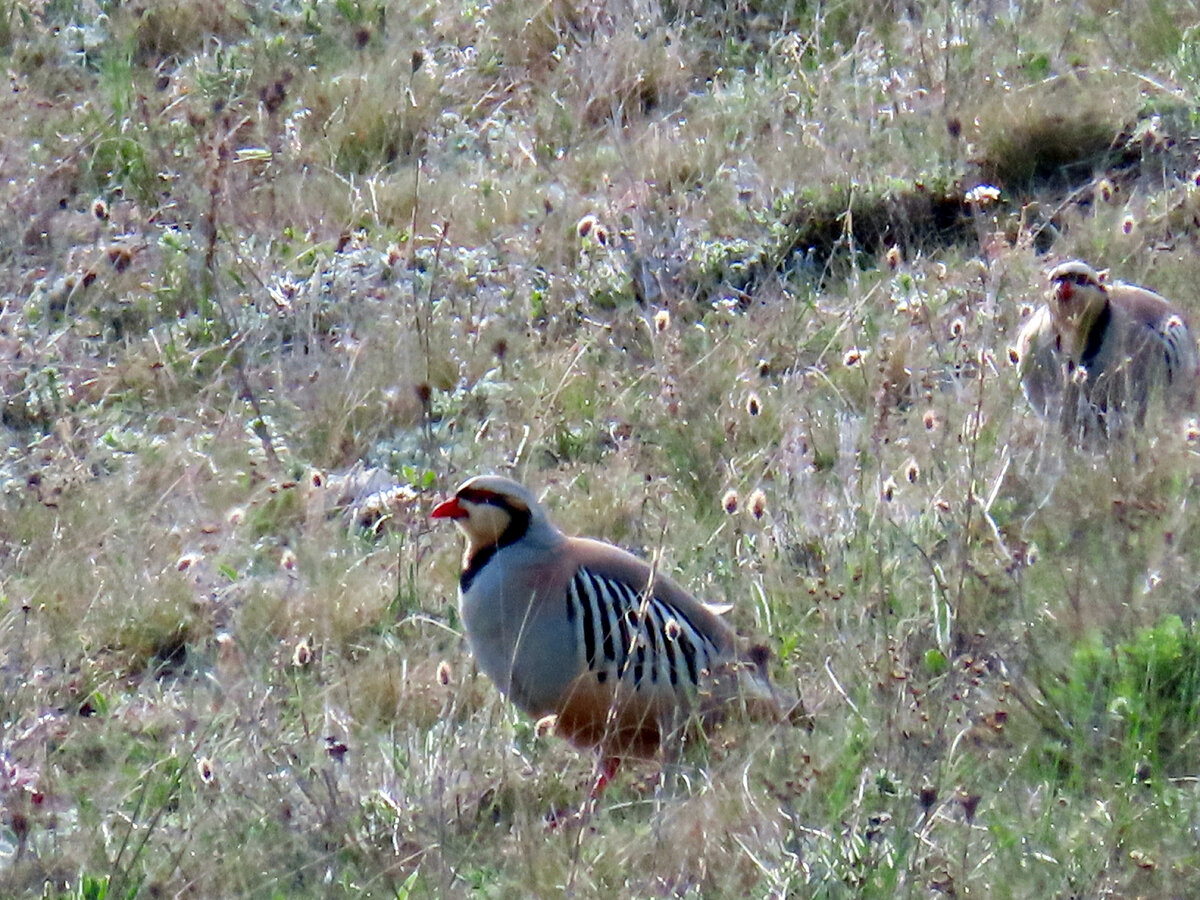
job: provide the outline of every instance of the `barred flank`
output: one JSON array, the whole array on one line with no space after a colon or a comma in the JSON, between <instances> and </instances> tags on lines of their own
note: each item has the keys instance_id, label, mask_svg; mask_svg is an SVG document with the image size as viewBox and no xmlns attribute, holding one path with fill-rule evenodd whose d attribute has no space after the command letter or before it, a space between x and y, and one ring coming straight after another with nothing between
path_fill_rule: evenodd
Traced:
<instances>
[{"instance_id":1,"label":"barred flank","mask_svg":"<svg viewBox=\"0 0 1200 900\"><path fill-rule=\"evenodd\" d=\"M701 671L708 668L719 655L717 646L683 612L655 595L646 602L642 594L626 583L610 579L581 568L572 579L567 595L567 618L572 624L588 670L595 673L599 682L623 679L640 688L645 682L694 688L699 685Z\"/></svg>"}]
</instances>

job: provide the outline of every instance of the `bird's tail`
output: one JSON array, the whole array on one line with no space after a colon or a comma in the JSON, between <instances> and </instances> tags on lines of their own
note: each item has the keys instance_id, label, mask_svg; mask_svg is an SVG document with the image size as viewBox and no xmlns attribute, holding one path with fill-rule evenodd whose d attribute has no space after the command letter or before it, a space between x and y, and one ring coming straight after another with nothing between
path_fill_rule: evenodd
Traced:
<instances>
[{"instance_id":1,"label":"bird's tail","mask_svg":"<svg viewBox=\"0 0 1200 900\"><path fill-rule=\"evenodd\" d=\"M733 710L740 710L750 718L776 721L807 722L802 700L785 697L771 681L769 670L771 655L769 648L764 645L753 645L739 658L725 663L710 673L710 682L706 687L709 701L706 711L719 717Z\"/></svg>"}]
</instances>

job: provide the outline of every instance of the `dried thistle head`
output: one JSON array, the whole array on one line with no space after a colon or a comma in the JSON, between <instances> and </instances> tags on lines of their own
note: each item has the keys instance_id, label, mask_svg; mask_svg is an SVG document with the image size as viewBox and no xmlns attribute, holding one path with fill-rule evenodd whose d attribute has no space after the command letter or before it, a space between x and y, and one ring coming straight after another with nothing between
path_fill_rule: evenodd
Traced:
<instances>
[{"instance_id":1,"label":"dried thistle head","mask_svg":"<svg viewBox=\"0 0 1200 900\"><path fill-rule=\"evenodd\" d=\"M924 784L920 789L918 793L918 799L923 810L928 813L937 801L938 792L935 786L928 784Z\"/></svg>"},{"instance_id":2,"label":"dried thistle head","mask_svg":"<svg viewBox=\"0 0 1200 900\"><path fill-rule=\"evenodd\" d=\"M177 571L186 571L196 565L204 559L203 554L198 552L193 551L181 555L176 562L175 567Z\"/></svg>"},{"instance_id":3,"label":"dried thistle head","mask_svg":"<svg viewBox=\"0 0 1200 900\"><path fill-rule=\"evenodd\" d=\"M600 245L607 245L609 236L607 229L595 214L587 214L580 219L576 226L576 232L581 240L590 238Z\"/></svg>"},{"instance_id":4,"label":"dried thistle head","mask_svg":"<svg viewBox=\"0 0 1200 900\"><path fill-rule=\"evenodd\" d=\"M216 779L215 767L213 761L208 756L200 756L196 761L197 773L202 783L207 786L214 784Z\"/></svg>"},{"instance_id":5,"label":"dried thistle head","mask_svg":"<svg viewBox=\"0 0 1200 900\"><path fill-rule=\"evenodd\" d=\"M292 665L297 668L304 668L310 665L313 659L313 652L310 639L306 637L298 641L293 650Z\"/></svg>"},{"instance_id":6,"label":"dried thistle head","mask_svg":"<svg viewBox=\"0 0 1200 900\"><path fill-rule=\"evenodd\" d=\"M751 416L758 416L762 411L763 405L760 397L757 392L751 391L747 396L745 406L747 413Z\"/></svg>"},{"instance_id":7,"label":"dried thistle head","mask_svg":"<svg viewBox=\"0 0 1200 900\"><path fill-rule=\"evenodd\" d=\"M737 512L739 505L739 496L737 490L731 489L726 491L722 498L721 504L725 512L731 515Z\"/></svg>"},{"instance_id":8,"label":"dried thistle head","mask_svg":"<svg viewBox=\"0 0 1200 900\"><path fill-rule=\"evenodd\" d=\"M767 502L765 493L760 489L755 489L751 494L748 500L748 510L755 520L761 520L767 512Z\"/></svg>"},{"instance_id":9,"label":"dried thistle head","mask_svg":"<svg viewBox=\"0 0 1200 900\"><path fill-rule=\"evenodd\" d=\"M963 790L958 791L957 799L963 811L966 820L968 824L973 823L978 806L981 800L981 795Z\"/></svg>"}]
</instances>

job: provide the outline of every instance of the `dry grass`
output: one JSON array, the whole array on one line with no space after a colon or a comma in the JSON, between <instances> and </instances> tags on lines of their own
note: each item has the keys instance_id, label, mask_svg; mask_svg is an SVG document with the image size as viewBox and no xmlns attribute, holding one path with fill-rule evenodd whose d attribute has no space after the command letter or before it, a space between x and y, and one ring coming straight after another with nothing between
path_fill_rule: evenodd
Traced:
<instances>
[{"instance_id":1,"label":"dry grass","mask_svg":"<svg viewBox=\"0 0 1200 900\"><path fill-rule=\"evenodd\" d=\"M0 48L11 83L0 101L0 195L9 210L0 230L0 894L58 898L432 896L1190 897L1200 888L1195 844L1199 661L1194 608L1200 580L1196 430L1172 421L1107 451L1073 449L1025 408L1007 352L1052 259L1079 255L1171 295L1196 317L1196 148L1186 111L1200 92L1193 6L1054 4L1030 12L986 4L471 4L0 3ZM458 540L426 519L436 495L480 470L510 470L539 490L567 531L599 535L647 555L773 648L776 680L804 700L814 727L729 722L662 769L632 766L581 828L546 830L546 814L581 802L592 763L516 714L470 663L454 604ZM998 201L969 200L982 176L1000 181Z\"/></svg>"}]
</instances>

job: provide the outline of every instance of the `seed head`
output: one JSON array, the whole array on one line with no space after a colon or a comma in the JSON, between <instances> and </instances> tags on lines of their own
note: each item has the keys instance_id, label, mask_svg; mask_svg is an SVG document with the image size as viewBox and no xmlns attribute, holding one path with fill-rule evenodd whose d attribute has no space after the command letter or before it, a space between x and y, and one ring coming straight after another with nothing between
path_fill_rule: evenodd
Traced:
<instances>
[{"instance_id":1,"label":"seed head","mask_svg":"<svg viewBox=\"0 0 1200 900\"><path fill-rule=\"evenodd\" d=\"M215 782L215 768L212 760L209 757L204 756L197 758L197 773L202 783L209 786Z\"/></svg>"},{"instance_id":2,"label":"seed head","mask_svg":"<svg viewBox=\"0 0 1200 900\"><path fill-rule=\"evenodd\" d=\"M442 659L437 666L436 675L438 683L443 686L449 686L452 680L452 670L448 661Z\"/></svg>"},{"instance_id":3,"label":"seed head","mask_svg":"<svg viewBox=\"0 0 1200 900\"><path fill-rule=\"evenodd\" d=\"M297 558L295 552L289 548L284 548L281 553L279 564L280 568L286 571L292 571L296 568L297 562Z\"/></svg>"},{"instance_id":4,"label":"seed head","mask_svg":"<svg viewBox=\"0 0 1200 900\"><path fill-rule=\"evenodd\" d=\"M557 722L557 715L551 714L538 719L535 724L535 735L540 738L545 737L550 734L555 730Z\"/></svg>"},{"instance_id":5,"label":"seed head","mask_svg":"<svg viewBox=\"0 0 1200 900\"><path fill-rule=\"evenodd\" d=\"M978 805L981 800L981 795L974 793L970 793L965 790L960 790L957 798L959 803L963 810L967 823L970 824L973 822Z\"/></svg>"},{"instance_id":6,"label":"seed head","mask_svg":"<svg viewBox=\"0 0 1200 900\"><path fill-rule=\"evenodd\" d=\"M731 515L737 512L739 505L739 496L736 490L730 489L725 492L722 499L722 506L726 513Z\"/></svg>"},{"instance_id":7,"label":"seed head","mask_svg":"<svg viewBox=\"0 0 1200 900\"><path fill-rule=\"evenodd\" d=\"M760 489L755 489L751 494L749 498L749 511L755 520L761 520L767 512L767 503L765 493Z\"/></svg>"},{"instance_id":8,"label":"seed head","mask_svg":"<svg viewBox=\"0 0 1200 900\"><path fill-rule=\"evenodd\" d=\"M308 637L301 639L296 645L294 649L292 661L293 666L299 668L307 667L312 661L313 657L313 651Z\"/></svg>"},{"instance_id":9,"label":"seed head","mask_svg":"<svg viewBox=\"0 0 1200 900\"><path fill-rule=\"evenodd\" d=\"M926 411L923 417L923 423L925 428L930 432L937 430L941 424L941 419L935 410L930 409Z\"/></svg>"},{"instance_id":10,"label":"seed head","mask_svg":"<svg viewBox=\"0 0 1200 900\"><path fill-rule=\"evenodd\" d=\"M1126 215L1121 222L1121 230L1123 234L1128 235L1132 233L1136 226L1136 221L1132 215Z\"/></svg>"},{"instance_id":11,"label":"seed head","mask_svg":"<svg viewBox=\"0 0 1200 900\"><path fill-rule=\"evenodd\" d=\"M1020 354L1019 349L1015 346L1009 346L1007 350L1007 355L1009 363L1014 366L1020 365Z\"/></svg>"},{"instance_id":12,"label":"seed head","mask_svg":"<svg viewBox=\"0 0 1200 900\"><path fill-rule=\"evenodd\" d=\"M130 265L133 259L133 250L127 246L116 244L108 248L106 254L109 262L116 271L121 272L125 271Z\"/></svg>"},{"instance_id":13,"label":"seed head","mask_svg":"<svg viewBox=\"0 0 1200 900\"><path fill-rule=\"evenodd\" d=\"M655 332L660 334L665 332L670 328L671 322L671 316L668 309L661 309L655 313L653 319Z\"/></svg>"},{"instance_id":14,"label":"seed head","mask_svg":"<svg viewBox=\"0 0 1200 900\"><path fill-rule=\"evenodd\" d=\"M855 346L845 351L843 358L843 364L847 367L852 367L857 365L863 360L863 352Z\"/></svg>"},{"instance_id":15,"label":"seed head","mask_svg":"<svg viewBox=\"0 0 1200 900\"><path fill-rule=\"evenodd\" d=\"M896 484L893 478L890 477L885 480L881 490L881 496L884 501L889 503L892 502L896 488Z\"/></svg>"},{"instance_id":16,"label":"seed head","mask_svg":"<svg viewBox=\"0 0 1200 900\"><path fill-rule=\"evenodd\" d=\"M920 471L918 463L914 460L909 460L905 470L905 478L910 484L914 484L918 482L920 478Z\"/></svg>"},{"instance_id":17,"label":"seed head","mask_svg":"<svg viewBox=\"0 0 1200 900\"><path fill-rule=\"evenodd\" d=\"M951 335L955 338L960 338L963 334L965 330L965 322L960 318L956 318L951 322L950 329Z\"/></svg>"},{"instance_id":18,"label":"seed head","mask_svg":"<svg viewBox=\"0 0 1200 900\"><path fill-rule=\"evenodd\" d=\"M746 402L746 411L751 416L758 416L762 410L762 402L759 396L756 392L752 391L747 395Z\"/></svg>"},{"instance_id":19,"label":"seed head","mask_svg":"<svg viewBox=\"0 0 1200 900\"><path fill-rule=\"evenodd\" d=\"M177 561L175 566L177 571L185 571L196 565L203 560L203 554L196 552L190 552L182 555Z\"/></svg>"},{"instance_id":20,"label":"seed head","mask_svg":"<svg viewBox=\"0 0 1200 900\"><path fill-rule=\"evenodd\" d=\"M889 247L885 255L886 262L889 268L893 270L897 269L903 261L903 257L901 251L896 245Z\"/></svg>"},{"instance_id":21,"label":"seed head","mask_svg":"<svg viewBox=\"0 0 1200 900\"><path fill-rule=\"evenodd\" d=\"M921 806L927 813L937 801L937 791L935 787L927 784L921 787L918 795Z\"/></svg>"},{"instance_id":22,"label":"seed head","mask_svg":"<svg viewBox=\"0 0 1200 900\"><path fill-rule=\"evenodd\" d=\"M97 198L93 201L92 208L92 212L96 219L103 221L108 219L109 213L107 205L103 198Z\"/></svg>"},{"instance_id":23,"label":"seed head","mask_svg":"<svg viewBox=\"0 0 1200 900\"><path fill-rule=\"evenodd\" d=\"M608 234L607 229L594 214L588 214L580 219L576 226L577 234L581 240L590 237L601 245L608 245Z\"/></svg>"}]
</instances>

